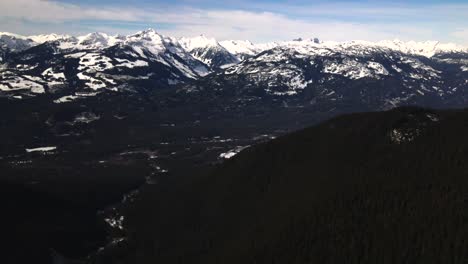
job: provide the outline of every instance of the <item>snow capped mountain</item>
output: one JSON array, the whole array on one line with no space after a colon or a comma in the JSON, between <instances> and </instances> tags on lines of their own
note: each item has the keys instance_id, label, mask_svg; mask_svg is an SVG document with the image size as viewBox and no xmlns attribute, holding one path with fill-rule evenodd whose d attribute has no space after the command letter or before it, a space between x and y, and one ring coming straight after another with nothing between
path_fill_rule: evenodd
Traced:
<instances>
[{"instance_id":1,"label":"snow capped mountain","mask_svg":"<svg viewBox=\"0 0 468 264\"><path fill-rule=\"evenodd\" d=\"M355 41L337 42L331 41L321 42L318 38L308 39L299 38L292 41L274 42L259 44L254 44L249 41L237 41L233 40L220 42L228 51L237 56L244 58L255 55L263 51L278 47L293 48L299 52L305 54L328 50L332 52L349 53L350 47L352 53L358 53L362 51L370 50L385 49L413 55L418 55L427 57L431 57L437 54L444 53L455 53L459 52L464 53L468 53L468 48L456 44L450 43L443 44L437 41L416 42L414 41L404 42L399 40L374 42L364 41Z\"/></svg>"},{"instance_id":2,"label":"snow capped mountain","mask_svg":"<svg viewBox=\"0 0 468 264\"><path fill-rule=\"evenodd\" d=\"M416 41L403 42L399 40L395 40L391 41L381 41L376 43L376 45L409 54L419 55L427 57L431 57L439 53L447 53L468 52L468 48L452 43L448 43L444 44L437 41L414 42Z\"/></svg>"},{"instance_id":3,"label":"snow capped mountain","mask_svg":"<svg viewBox=\"0 0 468 264\"><path fill-rule=\"evenodd\" d=\"M73 37L69 35L53 34L40 34L42 35L37 35L29 36L28 38L39 44L41 44L45 42L54 41L66 41L75 37Z\"/></svg>"},{"instance_id":4,"label":"snow capped mountain","mask_svg":"<svg viewBox=\"0 0 468 264\"><path fill-rule=\"evenodd\" d=\"M240 63L214 75L208 76L200 87L210 87L219 92L225 90L234 90L239 101L249 102L253 96L261 98L277 98L286 102L291 108L293 103L300 107L305 107L309 104L327 106L344 104L345 105L359 106L361 110L370 109L387 109L402 105L423 105L431 107L465 105L468 91L467 72L463 70L468 66L468 53L437 53L429 58L399 51L373 44L364 43L359 41L342 43L317 43L312 40L298 40L282 43L275 48L267 50L245 60ZM197 88L188 83L187 92L197 92Z\"/></svg>"},{"instance_id":5,"label":"snow capped mountain","mask_svg":"<svg viewBox=\"0 0 468 264\"><path fill-rule=\"evenodd\" d=\"M468 47L464 47L453 43L441 43L437 41L429 41L421 42L411 41L405 42L398 40L373 42L365 41L355 41L337 42L329 41L321 42L317 38L311 39L305 39L299 38L292 41L275 42L255 44L247 40L227 40L219 42L213 38L208 38L203 35L192 38L183 38L177 39L160 35L153 28L127 36L118 35L114 36L98 32L92 33L82 36L75 37L68 35L52 34L25 36L9 33L0 33L0 46L12 50L20 50L41 44L50 41L57 41L61 43L60 47L64 49L99 49L106 48L121 43L126 43L130 44L137 43L143 44L155 54L167 48L172 43L175 47L180 46L186 51L191 52L195 50L211 48L223 48L228 52L236 56L242 60L248 57L253 56L263 51L271 49L279 46L284 47L295 47L299 52L301 48L305 50L311 47L329 49L337 49L341 51L349 47L360 46L367 49L377 48L388 49L408 54L430 57L440 53L445 53L468 52Z\"/></svg>"},{"instance_id":6,"label":"snow capped mountain","mask_svg":"<svg viewBox=\"0 0 468 264\"><path fill-rule=\"evenodd\" d=\"M220 44L221 45L232 54L236 56L241 60L243 60L247 58L255 55L262 51L266 48L265 46L257 45L256 45L251 42L247 40L227 40L225 41L221 41Z\"/></svg>"},{"instance_id":7,"label":"snow capped mountain","mask_svg":"<svg viewBox=\"0 0 468 264\"><path fill-rule=\"evenodd\" d=\"M214 38L208 38L203 35L192 38L182 38L179 40L183 47L188 52L194 57L214 69L221 68L225 68L237 64L240 60L217 42Z\"/></svg>"},{"instance_id":8,"label":"snow capped mountain","mask_svg":"<svg viewBox=\"0 0 468 264\"><path fill-rule=\"evenodd\" d=\"M96 33L91 33L84 36L78 37L77 45L81 46L82 48L91 49L97 49L106 48L117 44L123 41L116 36L111 36L104 33L94 32Z\"/></svg>"},{"instance_id":9,"label":"snow capped mountain","mask_svg":"<svg viewBox=\"0 0 468 264\"><path fill-rule=\"evenodd\" d=\"M466 48L453 44L444 44L437 42L403 42L398 40L377 42L359 41L335 42L300 38L290 41L255 44L249 41L219 41L205 36L178 39L162 35L151 28L128 36L112 36L102 33L93 33L78 37L52 34L26 37L4 33L0 34L0 96L33 96L39 94L54 94L66 91L64 98L77 98L76 93L98 93L106 91L132 91L152 89L159 87L179 87L188 92L202 89L229 90L242 96L255 94L261 97L295 98L313 95L310 101L344 102L353 98L357 103L388 107L419 102L439 102L453 100L463 101L468 87L468 52Z\"/></svg>"},{"instance_id":10,"label":"snow capped mountain","mask_svg":"<svg viewBox=\"0 0 468 264\"><path fill-rule=\"evenodd\" d=\"M257 50L254 44L251 42L247 40L227 40L225 41L221 41L220 44L233 54L237 55L240 54L247 54L252 56L256 54Z\"/></svg>"},{"instance_id":11,"label":"snow capped mountain","mask_svg":"<svg viewBox=\"0 0 468 264\"><path fill-rule=\"evenodd\" d=\"M266 51L237 65L225 70L226 75L240 75L255 82L257 86L267 87L266 91L275 95L295 94L309 85L315 83L325 83L337 78L345 78L351 80L356 80L365 78L377 80L387 76L397 75L402 78L431 80L439 77L440 72L425 64L416 58L401 56L393 51L383 52L379 49L364 49L351 46L345 48L340 46L344 50L313 46L306 46L296 42L291 42Z\"/></svg>"},{"instance_id":12,"label":"snow capped mountain","mask_svg":"<svg viewBox=\"0 0 468 264\"><path fill-rule=\"evenodd\" d=\"M204 35L201 35L196 37L190 38L182 38L179 40L183 47L189 52L195 49L202 48L213 47L217 47L219 44L217 40L213 38L209 38Z\"/></svg>"},{"instance_id":13,"label":"snow capped mountain","mask_svg":"<svg viewBox=\"0 0 468 264\"><path fill-rule=\"evenodd\" d=\"M71 88L70 93L64 96L68 100L77 98L76 92L89 94L93 94L110 91L134 90L158 87L165 87L197 79L209 72L207 66L192 56L179 44L177 39L164 36L151 29L127 36L111 36L101 33L93 33L82 37L40 36L35 38L39 41L49 40L18 53L11 53L0 68L0 95L27 97L45 93L55 94Z\"/></svg>"},{"instance_id":14,"label":"snow capped mountain","mask_svg":"<svg viewBox=\"0 0 468 264\"><path fill-rule=\"evenodd\" d=\"M0 49L14 51L19 51L24 50L28 48L32 47L37 44L32 40L27 37L15 34L3 32L0 32Z\"/></svg>"},{"instance_id":15,"label":"snow capped mountain","mask_svg":"<svg viewBox=\"0 0 468 264\"><path fill-rule=\"evenodd\" d=\"M276 42L254 45L258 53L259 52L277 47L292 48L301 53L306 54L322 54L328 51L332 53L359 54L378 51L384 52L389 50L399 52L406 54L423 56L429 58L437 54L446 53L468 53L468 48L456 44L450 43L444 44L436 41L416 42L415 41L403 42L398 40L390 41L368 42L370 41L352 41L338 42L330 41L320 42L317 38L311 39L302 39L300 38L292 41Z\"/></svg>"},{"instance_id":16,"label":"snow capped mountain","mask_svg":"<svg viewBox=\"0 0 468 264\"><path fill-rule=\"evenodd\" d=\"M132 46L121 43L107 48L99 49L65 50L58 48L61 44L57 42L47 42L20 53L10 54L0 70L0 95L16 98L23 98L45 93L50 94L63 94L55 101L59 102L73 100L83 96L95 95L99 93L111 91L130 91L143 90L149 88L155 89L189 81L200 77L182 58L168 50L158 54L154 54L144 47ZM201 63L192 58L195 63Z\"/></svg>"},{"instance_id":17,"label":"snow capped mountain","mask_svg":"<svg viewBox=\"0 0 468 264\"><path fill-rule=\"evenodd\" d=\"M139 47L143 47L153 54L160 54L165 52L169 47L175 46L175 50L177 50L179 45L175 39L161 35L152 29L142 31L135 33L137 34L130 35L125 38L125 44L134 46Z\"/></svg>"},{"instance_id":18,"label":"snow capped mountain","mask_svg":"<svg viewBox=\"0 0 468 264\"><path fill-rule=\"evenodd\" d=\"M55 42L59 43L58 48L65 50L82 50L103 49L117 44L123 41L120 36L111 36L107 34L98 32L94 32L86 35L77 37L66 35L58 35L54 34L44 35L31 36L30 38L34 40L37 44L41 44L47 42Z\"/></svg>"},{"instance_id":19,"label":"snow capped mountain","mask_svg":"<svg viewBox=\"0 0 468 264\"><path fill-rule=\"evenodd\" d=\"M126 37L124 43L124 44L132 47L138 50L143 54L145 50L157 58L162 63L169 65L169 64L179 68L186 76L193 79L199 76L203 76L209 73L207 67L188 53L181 45L176 38L164 36L152 29L148 29Z\"/></svg>"}]
</instances>

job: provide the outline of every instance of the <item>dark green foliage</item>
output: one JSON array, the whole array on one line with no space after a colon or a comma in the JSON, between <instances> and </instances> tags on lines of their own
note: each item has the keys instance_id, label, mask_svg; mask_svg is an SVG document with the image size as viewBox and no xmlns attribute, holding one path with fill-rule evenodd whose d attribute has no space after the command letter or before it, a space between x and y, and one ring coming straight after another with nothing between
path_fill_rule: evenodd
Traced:
<instances>
[{"instance_id":1,"label":"dark green foliage","mask_svg":"<svg viewBox=\"0 0 468 264\"><path fill-rule=\"evenodd\" d=\"M412 108L401 108L390 112L357 114L340 117L313 127L248 149L209 173L186 175L188 180L148 187L128 212L129 244L125 255L119 250L118 260L127 263L244 263L322 263L465 263L468 259L468 140L468 111L435 112ZM414 139L398 142L391 135L394 130L414 134Z\"/></svg>"}]
</instances>

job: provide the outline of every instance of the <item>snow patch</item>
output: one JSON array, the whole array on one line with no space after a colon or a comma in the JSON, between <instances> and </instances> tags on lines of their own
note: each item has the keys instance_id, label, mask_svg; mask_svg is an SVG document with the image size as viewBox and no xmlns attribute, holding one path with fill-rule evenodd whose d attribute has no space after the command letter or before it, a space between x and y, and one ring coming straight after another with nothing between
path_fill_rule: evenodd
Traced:
<instances>
[{"instance_id":1,"label":"snow patch","mask_svg":"<svg viewBox=\"0 0 468 264\"><path fill-rule=\"evenodd\" d=\"M73 95L67 95L69 96L64 96L59 98L55 100L54 99L54 103L58 104L61 103L66 103L71 102L75 100L80 97Z\"/></svg>"},{"instance_id":2,"label":"snow patch","mask_svg":"<svg viewBox=\"0 0 468 264\"><path fill-rule=\"evenodd\" d=\"M106 87L106 84L102 81L89 76L85 75L82 73L78 73L77 76L80 80L84 80L87 87L93 90L96 90L101 89Z\"/></svg>"},{"instance_id":3,"label":"snow patch","mask_svg":"<svg viewBox=\"0 0 468 264\"><path fill-rule=\"evenodd\" d=\"M67 58L80 58L88 53L84 52L78 52L76 53L68 54L63 57Z\"/></svg>"},{"instance_id":4,"label":"snow patch","mask_svg":"<svg viewBox=\"0 0 468 264\"><path fill-rule=\"evenodd\" d=\"M325 62L325 66L323 70L324 73L328 73L332 74L341 75L350 79L359 79L367 77L374 77L381 72L383 74L388 73L383 67L383 65L381 69L377 64L368 64L369 66L377 68L376 69L367 67L364 63L349 59L344 59L341 63L336 61L329 61Z\"/></svg>"},{"instance_id":5,"label":"snow patch","mask_svg":"<svg viewBox=\"0 0 468 264\"><path fill-rule=\"evenodd\" d=\"M134 61L130 61L126 59L122 59L116 58L116 60L121 64L116 65L116 67L125 67L130 68L141 67L145 67L149 65L148 62L140 60Z\"/></svg>"},{"instance_id":6,"label":"snow patch","mask_svg":"<svg viewBox=\"0 0 468 264\"><path fill-rule=\"evenodd\" d=\"M98 53L87 53L87 54L81 57L80 60L78 70L85 70L85 68L87 72L94 71L102 71L113 68L114 67L112 63L111 64L111 59Z\"/></svg>"},{"instance_id":7,"label":"snow patch","mask_svg":"<svg viewBox=\"0 0 468 264\"><path fill-rule=\"evenodd\" d=\"M1 80L5 83L0 83L0 90L10 92L8 91L23 90L29 90L33 93L38 94L46 93L43 85L38 83L34 81L29 80L26 78L18 76L14 76L12 79L8 78Z\"/></svg>"},{"instance_id":8,"label":"snow patch","mask_svg":"<svg viewBox=\"0 0 468 264\"><path fill-rule=\"evenodd\" d=\"M119 217L113 217L105 218L104 221L109 224L112 228L115 228L120 230L124 230L123 223L125 219L126 218L122 215Z\"/></svg>"},{"instance_id":9,"label":"snow patch","mask_svg":"<svg viewBox=\"0 0 468 264\"><path fill-rule=\"evenodd\" d=\"M98 120L100 119L100 116L97 115L91 112L84 112L79 114L78 114L73 121L72 124L81 123L87 124Z\"/></svg>"},{"instance_id":10,"label":"snow patch","mask_svg":"<svg viewBox=\"0 0 468 264\"><path fill-rule=\"evenodd\" d=\"M250 146L237 146L237 147L227 152L223 153L221 153L219 157L223 159L229 159L233 157L239 153L243 150L249 147Z\"/></svg>"},{"instance_id":11,"label":"snow patch","mask_svg":"<svg viewBox=\"0 0 468 264\"><path fill-rule=\"evenodd\" d=\"M33 152L48 152L56 150L58 148L55 146L51 146L49 147L43 147L28 149L26 149L26 152L30 153Z\"/></svg>"}]
</instances>

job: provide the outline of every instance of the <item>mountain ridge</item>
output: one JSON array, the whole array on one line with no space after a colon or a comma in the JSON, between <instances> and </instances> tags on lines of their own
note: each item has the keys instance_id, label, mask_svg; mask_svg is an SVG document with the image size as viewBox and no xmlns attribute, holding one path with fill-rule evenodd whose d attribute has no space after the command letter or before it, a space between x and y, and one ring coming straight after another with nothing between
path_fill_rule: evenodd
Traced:
<instances>
[{"instance_id":1,"label":"mountain ridge","mask_svg":"<svg viewBox=\"0 0 468 264\"><path fill-rule=\"evenodd\" d=\"M250 55L273 47L280 46L287 46L293 43L312 43L326 47L331 47L339 45L348 45L351 43L358 43L385 47L407 53L416 54L430 57L439 52L468 52L468 47L453 43L444 43L432 40L424 41L402 41L397 39L376 41L375 42L359 40L352 40L339 42L335 41L320 41L317 39L304 39L300 38L292 41L281 41L262 43L254 43L248 40L226 40L218 41L212 37L209 44L214 45L219 44L233 54L248 53L250 49ZM109 35L105 33L98 32L90 33L86 35L76 36L57 34L56 33L26 36L7 32L0 32L0 36L7 36L25 40L32 40L36 45L41 44L47 41L52 41L68 39L75 39L82 40L93 35L98 35L108 40L114 40L114 45L118 40L122 40L129 36L136 35L132 34L126 36L118 35ZM157 31L149 27L149 29L137 32L136 34L143 32ZM198 48L206 46L206 43L198 42ZM189 40L194 38L184 37L178 40ZM238 49L234 48L234 44L239 45ZM203 34L197 37L203 36L205 39L209 39Z\"/></svg>"},{"instance_id":2,"label":"mountain ridge","mask_svg":"<svg viewBox=\"0 0 468 264\"><path fill-rule=\"evenodd\" d=\"M260 104L264 101L280 102L286 107L307 107L342 105L359 106L358 109L383 110L403 105L415 104L430 107L462 107L468 100L467 96L468 53L460 46L435 42L404 42L396 40L375 43L366 41L334 42L321 41L317 39L296 39L292 41L256 45L248 41L219 42L215 39L204 36L180 39L164 36L151 28L126 36L111 36L101 33L93 33L79 37L72 37L59 35L41 36L41 40L53 40L21 50L9 51L0 49L2 60L0 64L0 96L18 100L45 94L55 103L66 102L104 93L126 92L139 93L144 98L146 91L170 88L177 97L185 97L189 101L200 91L216 105L217 97L229 96L228 108L236 108L236 102L246 103L250 101ZM15 40L9 44L31 45L31 40L9 34L7 40Z\"/></svg>"}]
</instances>

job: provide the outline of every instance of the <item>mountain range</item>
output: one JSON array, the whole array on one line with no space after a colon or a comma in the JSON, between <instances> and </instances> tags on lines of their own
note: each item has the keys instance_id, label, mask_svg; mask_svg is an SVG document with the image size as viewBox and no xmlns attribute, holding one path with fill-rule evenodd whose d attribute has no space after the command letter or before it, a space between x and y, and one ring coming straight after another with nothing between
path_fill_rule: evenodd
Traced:
<instances>
[{"instance_id":1,"label":"mountain range","mask_svg":"<svg viewBox=\"0 0 468 264\"><path fill-rule=\"evenodd\" d=\"M53 34L26 37L8 33L0 33L0 47L2 58L0 69L0 95L18 99L45 93L51 95L55 101L67 101L87 95L109 91L126 91L172 87L176 90L195 91L200 89L235 89L237 94L285 97L305 96L312 93L314 98L306 98L309 102L328 101L341 101L360 96L359 104L375 103L384 109L406 104L418 103L440 105L465 102L468 68L468 48L453 44L444 44L434 41L422 42L382 41L373 43L364 41L334 42L323 42L317 39L298 39L291 41L257 44L247 41L217 41L202 35L194 38L174 38L164 36L151 29L126 36L112 36L102 33L94 33L77 37ZM362 88L355 91L357 85Z\"/></svg>"}]
</instances>

